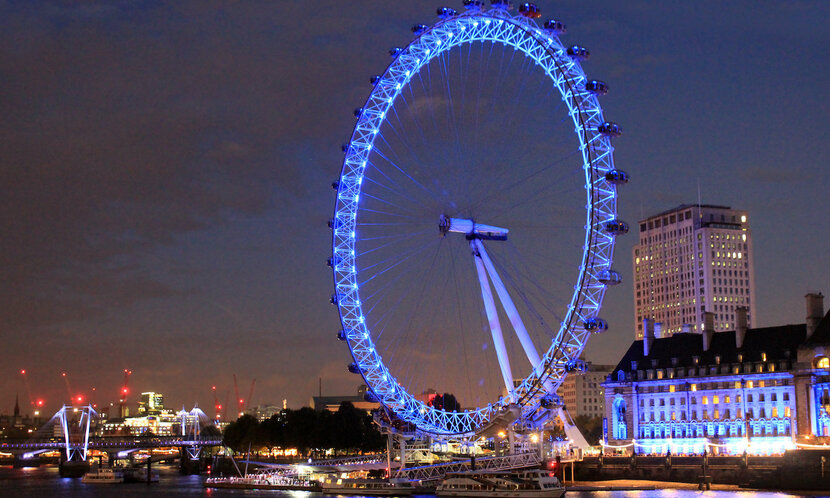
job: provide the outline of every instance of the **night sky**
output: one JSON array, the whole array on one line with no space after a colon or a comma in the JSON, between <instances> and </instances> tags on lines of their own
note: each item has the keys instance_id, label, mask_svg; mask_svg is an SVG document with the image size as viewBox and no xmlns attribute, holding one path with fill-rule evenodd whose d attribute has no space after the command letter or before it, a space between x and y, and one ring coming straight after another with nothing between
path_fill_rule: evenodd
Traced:
<instances>
[{"instance_id":1,"label":"night sky","mask_svg":"<svg viewBox=\"0 0 830 498\"><path fill-rule=\"evenodd\" d=\"M434 22L437 4L420 1L68 1L0 1L0 279L0 412L10 413L17 392L25 413L28 397L18 370L27 368L33 397L44 397L53 412L67 395L60 373L66 371L74 390L88 395L95 386L98 405L116 401L124 367L131 369L132 401L144 389L163 392L170 407L198 404L212 414L211 385L216 385L223 405L236 372L243 397L256 377L253 403L307 404L321 376L324 394L353 394L361 380L345 371L351 355L335 337L340 322L331 304L330 232L326 226L335 199L329 184L337 178L354 119L352 112L369 94L368 76L382 72L389 62L388 48L408 43L412 24ZM601 99L606 118L621 123L625 134L615 141L617 166L631 174L633 180L621 190L619 216L630 222L683 203L721 204L748 210L754 239L758 326L804 322L804 293L830 290L828 87L830 83L830 4L823 2L540 1L543 18L556 17L569 26L563 41L588 46L593 57L582 65L589 76L607 80L612 91ZM633 338L631 248L637 240L634 232L618 241L615 266L626 282L608 292L603 313L612 329L588 346L587 359L614 364Z\"/></svg>"}]
</instances>

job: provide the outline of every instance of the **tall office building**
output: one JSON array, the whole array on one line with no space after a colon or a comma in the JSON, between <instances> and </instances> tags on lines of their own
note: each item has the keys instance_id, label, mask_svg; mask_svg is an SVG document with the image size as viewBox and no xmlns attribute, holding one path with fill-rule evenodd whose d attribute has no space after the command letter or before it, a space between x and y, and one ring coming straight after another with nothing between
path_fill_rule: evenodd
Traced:
<instances>
[{"instance_id":1,"label":"tall office building","mask_svg":"<svg viewBox=\"0 0 830 498\"><path fill-rule=\"evenodd\" d=\"M674 209L657 214L639 222L639 242L633 249L635 320L635 339L643 339L643 318L649 318L662 324L661 331L664 337L680 332L701 332L703 328L703 313L709 311L715 314L715 331L734 330L736 326L736 307L747 307L748 327L754 323L755 299L752 242L747 212L724 206L706 205L682 205Z\"/></svg>"},{"instance_id":2,"label":"tall office building","mask_svg":"<svg viewBox=\"0 0 830 498\"><path fill-rule=\"evenodd\" d=\"M151 414L159 412L164 409L163 396L161 393L151 392L142 392L140 398L138 410L139 414Z\"/></svg>"},{"instance_id":3,"label":"tall office building","mask_svg":"<svg viewBox=\"0 0 830 498\"><path fill-rule=\"evenodd\" d=\"M574 418L579 416L600 417L605 416L605 396L604 389L601 384L606 381L607 376L614 370L614 365L598 365L587 361L587 369L584 373L568 375L560 386L557 391L567 408L570 415Z\"/></svg>"}]
</instances>

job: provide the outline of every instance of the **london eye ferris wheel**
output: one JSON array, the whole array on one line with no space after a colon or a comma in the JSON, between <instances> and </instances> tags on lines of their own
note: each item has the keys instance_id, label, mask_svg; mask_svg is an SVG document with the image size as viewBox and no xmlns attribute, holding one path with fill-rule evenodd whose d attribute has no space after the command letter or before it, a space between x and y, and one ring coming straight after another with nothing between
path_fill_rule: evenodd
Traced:
<instances>
[{"instance_id":1,"label":"london eye ferris wheel","mask_svg":"<svg viewBox=\"0 0 830 498\"><path fill-rule=\"evenodd\" d=\"M612 267L614 239L629 229L617 216L617 188L628 181L628 174L614 167L612 139L622 131L617 124L605 120L598 99L609 90L604 82L586 77L580 63L591 55L585 47L560 41L566 26L554 19L540 23L538 6L526 2L514 11L509 1L466 0L462 12L443 6L434 25L413 25L413 38L406 46L390 49L391 64L370 80L372 87L364 105L355 111L356 123L344 153L331 226L334 295L342 324L338 337L347 343L354 360L348 369L363 376L374 399L423 432L444 435L474 434L510 407L517 407L525 419L550 407L554 392L570 371L580 368L579 357L589 337L609 327L599 314L605 290L622 279ZM430 389L453 394L463 408L429 403Z\"/></svg>"}]
</instances>

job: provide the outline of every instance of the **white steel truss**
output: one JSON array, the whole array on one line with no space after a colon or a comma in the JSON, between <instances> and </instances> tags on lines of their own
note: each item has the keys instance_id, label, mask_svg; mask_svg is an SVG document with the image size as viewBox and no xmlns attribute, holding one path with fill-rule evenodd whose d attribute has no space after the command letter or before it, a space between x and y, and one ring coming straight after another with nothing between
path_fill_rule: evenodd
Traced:
<instances>
[{"instance_id":1,"label":"white steel truss","mask_svg":"<svg viewBox=\"0 0 830 498\"><path fill-rule=\"evenodd\" d=\"M378 400L402 419L416 425L421 432L439 435L468 435L485 425L511 403L517 403L529 412L536 410L546 395L559 386L568 372L568 365L577 360L591 333L603 330L606 324L598 315L611 270L615 236L626 231L628 226L616 219L616 182L610 136L600 131L604 121L596 93L587 86L589 82L576 57L560 42L555 29L543 29L532 19L520 15L514 16L503 7L488 10L474 9L445 17L419 34L410 44L396 53L393 61L378 80L360 112L347 148L338 184L334 216L330 223L333 232L332 257L335 293L332 300L338 307L344 334L359 371ZM404 389L387 367L376 349L361 306L355 247L357 236L356 226L361 189L366 168L371 162L375 137L393 104L410 81L429 61L446 51L464 44L483 41L498 43L514 48L532 60L553 83L566 105L580 144L585 181L586 205L584 252L574 292L564 318L548 350L540 358L525 351L534 363L532 373L508 396L483 407L457 412L438 410L418 400Z\"/></svg>"}]
</instances>

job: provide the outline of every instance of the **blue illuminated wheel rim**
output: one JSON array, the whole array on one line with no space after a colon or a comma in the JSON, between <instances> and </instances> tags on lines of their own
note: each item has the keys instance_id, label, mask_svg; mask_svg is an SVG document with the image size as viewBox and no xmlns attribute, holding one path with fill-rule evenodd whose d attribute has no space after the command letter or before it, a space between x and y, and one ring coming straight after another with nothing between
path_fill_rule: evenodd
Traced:
<instances>
[{"instance_id":1,"label":"blue illuminated wheel rim","mask_svg":"<svg viewBox=\"0 0 830 498\"><path fill-rule=\"evenodd\" d=\"M363 107L356 112L357 120L350 142L344 147L345 157L338 183L334 216L330 223L333 233L332 265L335 291L331 301L338 307L342 325L341 339L347 342L354 359L353 369L363 376L374 397L403 420L413 424L422 432L440 435L470 435L485 426L510 403L505 397L480 407L457 412L440 410L426 404L404 388L384 362L373 338L361 298L361 269L358 264L356 246L361 237L359 231L360 202L367 168L372 168L379 129L395 110L395 104L415 76L432 60L453 48L478 42L498 44L514 48L546 75L559 92L573 124L581 155L585 193L584 243L577 280L563 319L542 359L515 389L513 398L526 415L540 408L549 392L559 386L578 359L591 333L603 331L608 326L598 315L606 288L620 281L619 276L611 268L615 236L626 231L628 226L616 219L616 186L628 177L614 168L609 125L604 119L596 96L605 92L604 84L587 78L579 63L580 54L562 44L557 35L556 25L546 30L527 15L513 15L505 8L498 6L488 10L473 8L461 14L446 10L436 24L416 30L416 38L408 46L393 51L394 60L379 77L373 79L374 88Z\"/></svg>"}]
</instances>

